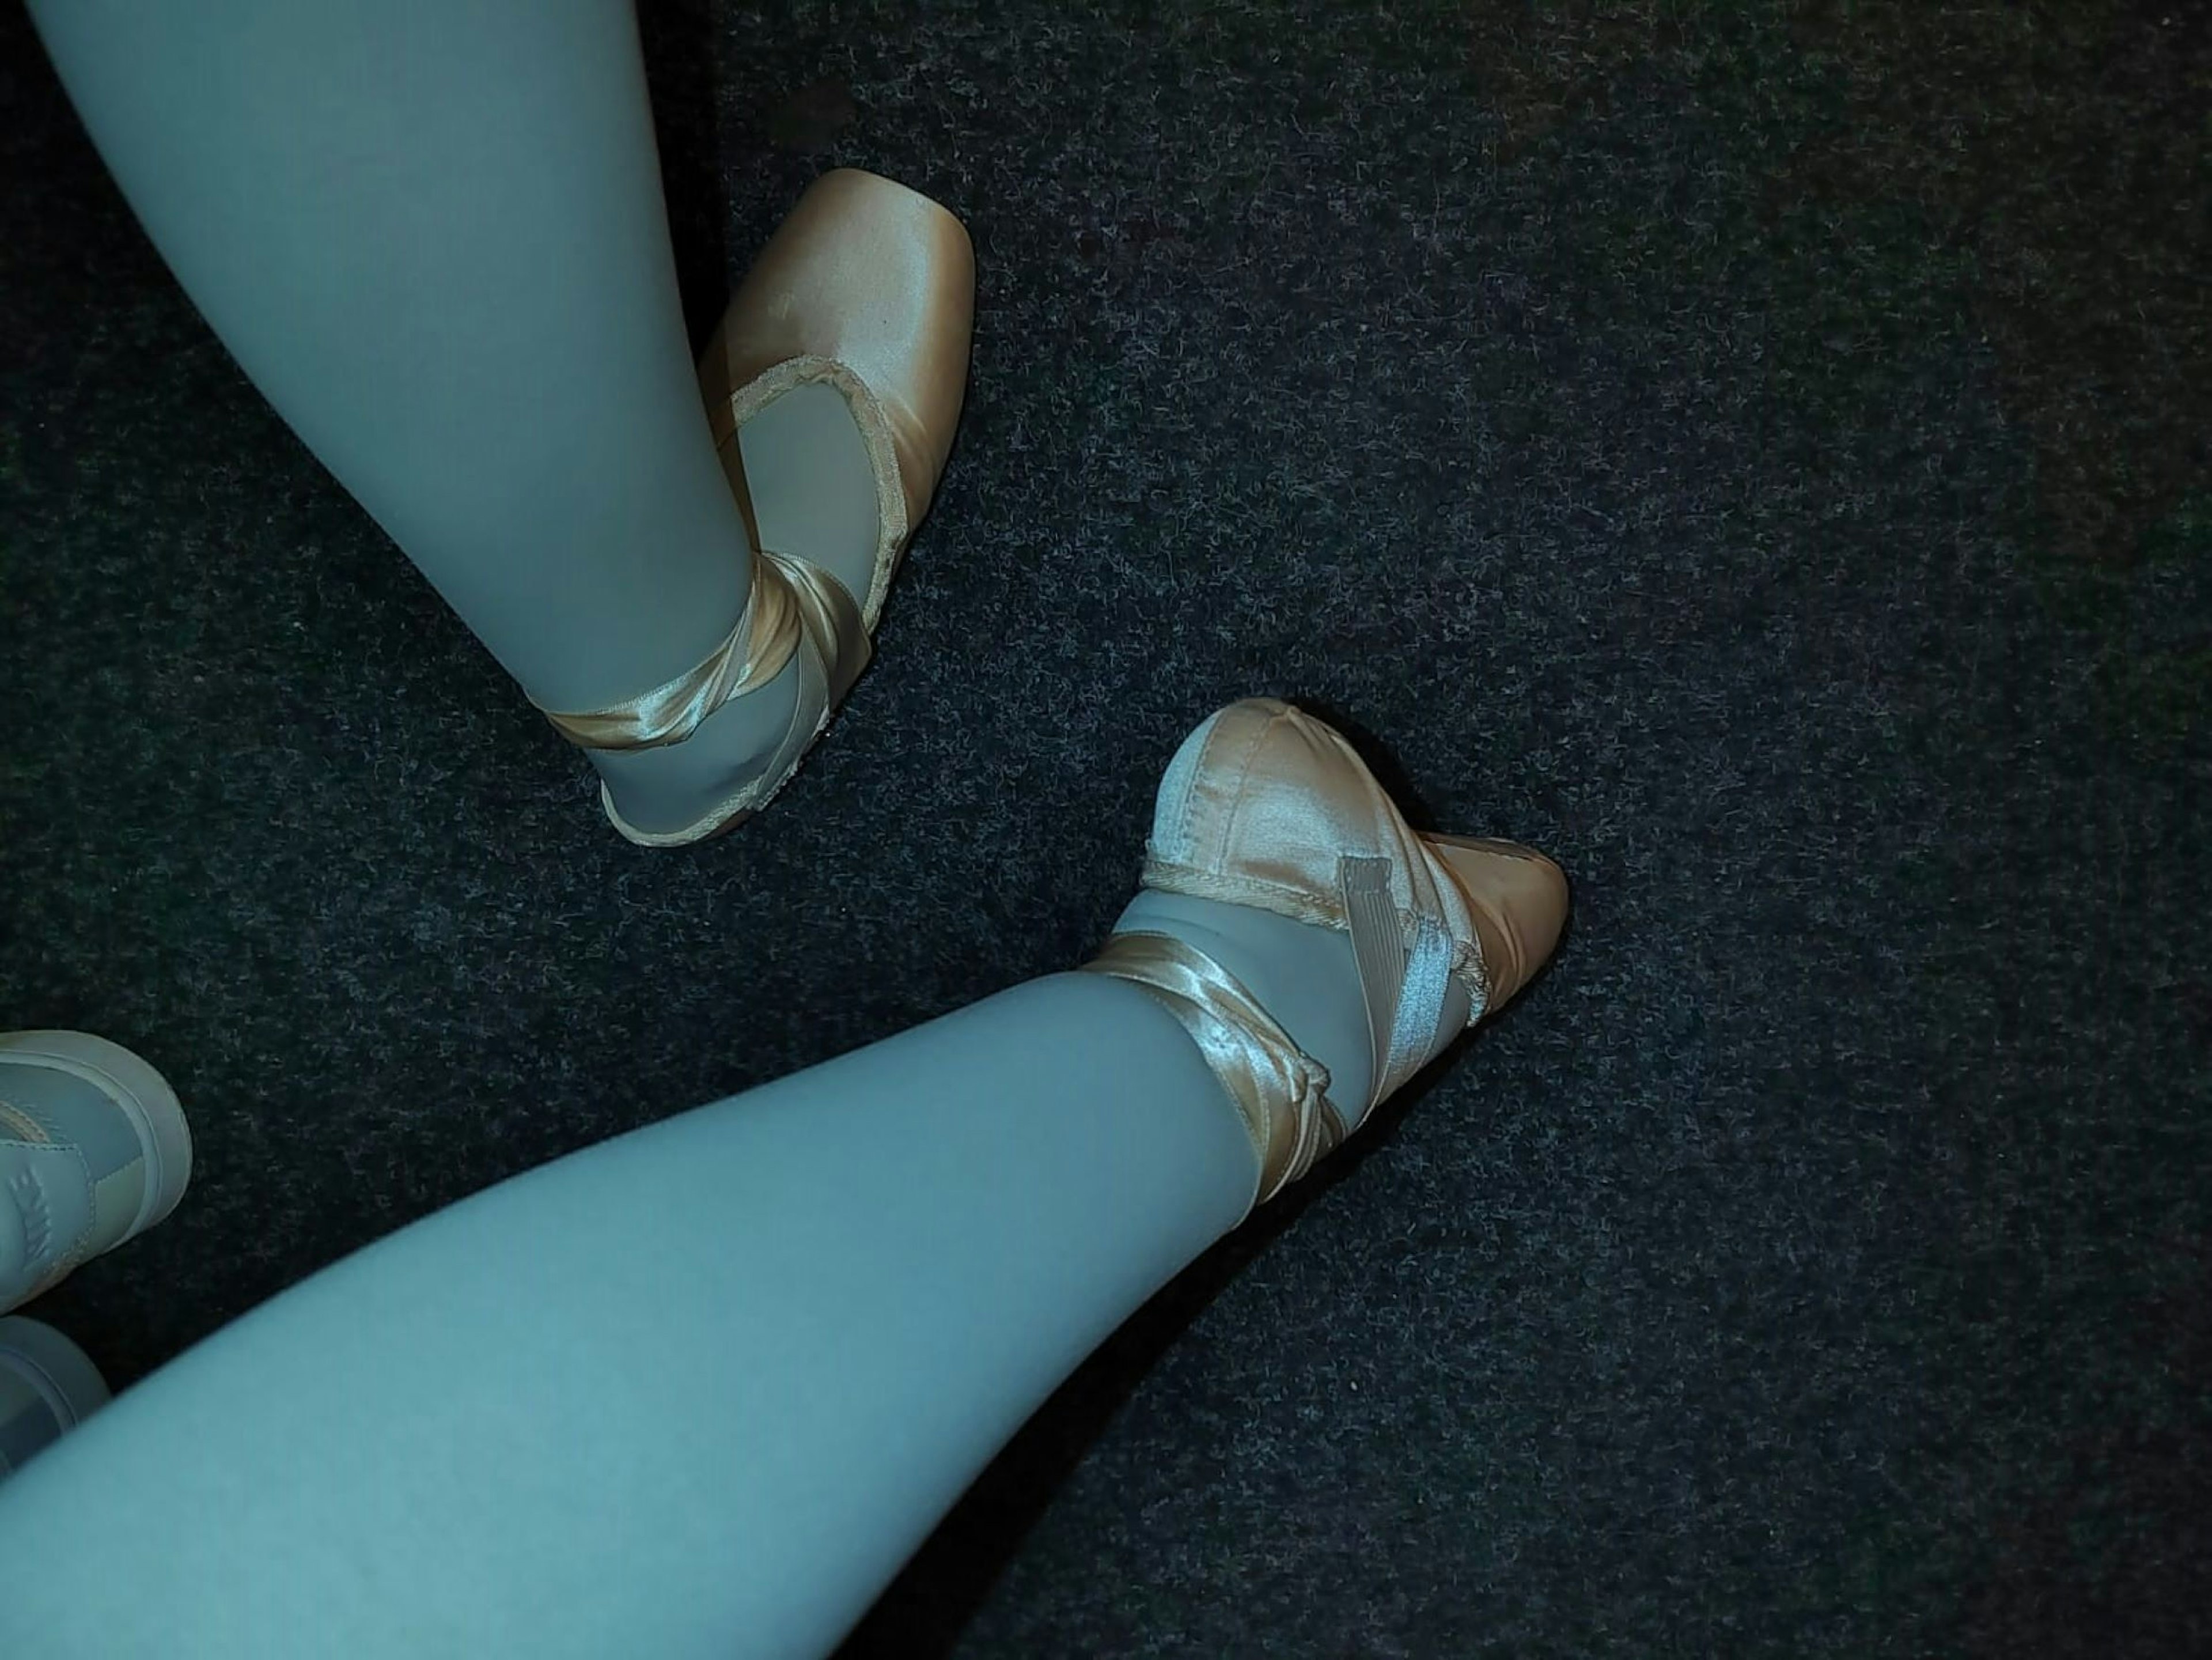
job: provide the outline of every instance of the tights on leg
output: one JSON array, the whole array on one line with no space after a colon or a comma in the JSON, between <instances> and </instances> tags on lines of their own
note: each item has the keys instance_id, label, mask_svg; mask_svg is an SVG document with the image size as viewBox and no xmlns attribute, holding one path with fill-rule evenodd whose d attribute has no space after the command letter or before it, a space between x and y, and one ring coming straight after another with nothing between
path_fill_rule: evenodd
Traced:
<instances>
[{"instance_id":1,"label":"tights on leg","mask_svg":"<svg viewBox=\"0 0 2212 1660\"><path fill-rule=\"evenodd\" d=\"M626 0L222 0L155 7L112 0L32 0L31 11L74 104L149 234L218 336L293 429L398 544L533 701L562 711L599 708L655 687L699 661L732 627L748 597L748 533L711 444L683 325L635 21ZM647 830L679 826L740 779L788 727L795 683L789 678L720 710L690 744L595 758L629 820Z\"/></svg>"},{"instance_id":2,"label":"tights on leg","mask_svg":"<svg viewBox=\"0 0 2212 1660\"><path fill-rule=\"evenodd\" d=\"M428 1218L302 1284L160 1371L0 1489L0 1651L48 1657L259 1654L810 1655L831 1647L1006 1437L1097 1341L1243 1214L1255 1184L1255 1155L1223 1091L1178 1025L1133 986L1084 974L1036 981L855 1054L558 1161ZM1279 1010L1357 1008L1356 980L1345 937L1224 904L1177 921ZM1335 1070L1364 1064L1293 1028Z\"/></svg>"}]
</instances>

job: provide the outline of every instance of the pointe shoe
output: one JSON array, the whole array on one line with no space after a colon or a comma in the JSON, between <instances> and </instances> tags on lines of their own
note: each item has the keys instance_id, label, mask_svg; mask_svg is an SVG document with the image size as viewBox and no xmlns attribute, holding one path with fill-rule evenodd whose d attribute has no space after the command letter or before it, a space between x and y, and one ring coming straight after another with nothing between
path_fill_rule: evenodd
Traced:
<instances>
[{"instance_id":1,"label":"pointe shoe","mask_svg":"<svg viewBox=\"0 0 2212 1660\"><path fill-rule=\"evenodd\" d=\"M0 1034L0 1313L39 1296L84 1262L155 1225L176 1207L189 1181L192 1150L187 1124L172 1088L151 1065L119 1044L82 1032L34 1031Z\"/></svg>"},{"instance_id":2,"label":"pointe shoe","mask_svg":"<svg viewBox=\"0 0 2212 1660\"><path fill-rule=\"evenodd\" d=\"M1351 935L1372 1048L1372 1087L1364 1102L1332 1100L1329 1075L1217 960L1176 937L1147 931L1120 932L1085 970L1127 980L1149 993L1184 1025L1234 1102L1258 1156L1257 1205L1307 1171L1459 1034L1504 1004L1547 959L1564 926L1569 896L1565 875L1550 859L1512 842L1415 833L1348 744L1328 726L1277 700L1253 699L1231 705L1208 719L1184 742L1162 781L1142 880L1145 888L1255 907Z\"/></svg>"},{"instance_id":3,"label":"pointe shoe","mask_svg":"<svg viewBox=\"0 0 2212 1660\"><path fill-rule=\"evenodd\" d=\"M872 636L896 569L941 478L963 400L972 329L975 280L973 248L961 222L931 199L878 176L844 168L817 179L775 233L731 303L700 365L700 380L716 442L756 546L748 608L715 653L688 672L621 706L581 714L541 710L562 734L586 749L644 749L682 741L722 704L770 682L797 656L799 693L790 729L757 775L690 825L672 832L643 832L624 821L603 784L602 808L620 833L641 846L684 845L732 828L768 804L793 775L872 656ZM872 538L875 558L865 593L855 593L808 553L855 534ZM842 433L824 430L824 419L858 429L864 463Z\"/></svg>"}]
</instances>

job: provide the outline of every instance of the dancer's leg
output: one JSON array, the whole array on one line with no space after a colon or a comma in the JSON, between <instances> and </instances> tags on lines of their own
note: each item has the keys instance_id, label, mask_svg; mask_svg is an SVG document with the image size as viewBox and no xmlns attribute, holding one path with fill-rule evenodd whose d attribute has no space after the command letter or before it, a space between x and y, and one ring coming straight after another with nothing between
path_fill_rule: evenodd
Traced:
<instances>
[{"instance_id":1,"label":"dancer's leg","mask_svg":"<svg viewBox=\"0 0 2212 1660\"><path fill-rule=\"evenodd\" d=\"M550 708L598 709L656 686L699 661L729 630L746 601L748 539L704 421L679 307L634 18L625 0L207 0L161 6L110 0L32 0L32 13L74 102L140 219L200 311L283 417L404 549L533 700ZM725 706L690 744L595 757L632 823L682 824L779 739L789 725L793 686L782 684Z\"/></svg>"},{"instance_id":2,"label":"dancer's leg","mask_svg":"<svg viewBox=\"0 0 2212 1660\"><path fill-rule=\"evenodd\" d=\"M0 1490L0 1651L49 1657L264 1654L803 1655L830 1646L1003 1440L1093 1344L1244 1212L1254 1188L1254 1152L1213 1077L1179 1026L1133 988L1084 975L1037 981L861 1052L556 1163L430 1218L296 1288L140 1385ZM1311 997L1352 1001L1342 937L1267 917L1304 937ZM1277 939L1246 967L1296 974Z\"/></svg>"},{"instance_id":3,"label":"dancer's leg","mask_svg":"<svg viewBox=\"0 0 2212 1660\"><path fill-rule=\"evenodd\" d=\"M1090 1347L1252 1201L1298 1173L1486 1007L1511 995L1549 952L1565 915L1564 879L1525 848L1415 835L1340 737L1283 704L1232 704L1187 739L1163 782L1141 895L1088 974L1042 979L869 1049L564 1160L434 1216L299 1287L139 1388L0 1493L0 1653L809 1654L834 1641L1003 1438Z\"/></svg>"}]
</instances>

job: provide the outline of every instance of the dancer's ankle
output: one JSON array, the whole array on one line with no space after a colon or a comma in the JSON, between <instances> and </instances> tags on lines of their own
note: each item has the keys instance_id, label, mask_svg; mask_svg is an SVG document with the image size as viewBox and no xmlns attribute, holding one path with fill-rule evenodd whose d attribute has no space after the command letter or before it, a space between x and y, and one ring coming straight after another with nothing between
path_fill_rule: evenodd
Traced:
<instances>
[{"instance_id":1,"label":"dancer's ankle","mask_svg":"<svg viewBox=\"0 0 2212 1660\"><path fill-rule=\"evenodd\" d=\"M707 717L690 737L678 743L630 751L586 751L623 821L647 834L673 833L697 822L758 774L789 731L798 695L798 664L795 657L778 675L745 696L730 700Z\"/></svg>"},{"instance_id":2,"label":"dancer's ankle","mask_svg":"<svg viewBox=\"0 0 2212 1660\"><path fill-rule=\"evenodd\" d=\"M1115 924L1115 931L1169 933L1210 956L1240 982L1307 1055L1327 1068L1331 1076L1330 1095L1342 1110L1356 1117L1370 1097L1373 1062L1357 965L1349 935L1249 906L1147 889L1138 893Z\"/></svg>"}]
</instances>

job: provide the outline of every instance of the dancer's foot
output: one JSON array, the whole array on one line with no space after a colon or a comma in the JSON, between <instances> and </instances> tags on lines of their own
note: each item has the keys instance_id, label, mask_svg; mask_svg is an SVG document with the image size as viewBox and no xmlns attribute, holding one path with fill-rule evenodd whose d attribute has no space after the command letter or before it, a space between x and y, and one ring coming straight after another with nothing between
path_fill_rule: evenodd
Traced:
<instances>
[{"instance_id":1,"label":"dancer's foot","mask_svg":"<svg viewBox=\"0 0 2212 1660\"><path fill-rule=\"evenodd\" d=\"M662 686L608 710L547 714L558 730L594 754L609 818L630 840L651 846L691 842L733 826L766 804L790 777L869 659L874 628L896 566L943 473L964 392L973 308L973 250L958 220L927 198L875 175L844 169L817 179L772 240L729 307L700 371L720 448L757 547L748 610L709 659Z\"/></svg>"},{"instance_id":2,"label":"dancer's foot","mask_svg":"<svg viewBox=\"0 0 2212 1660\"><path fill-rule=\"evenodd\" d=\"M1547 959L1565 921L1567 884L1553 861L1516 844L1414 833L1347 743L1322 722L1274 700L1247 700L1217 713L1184 742L1161 786L1141 891L1089 970L1133 982L1178 1017L1218 1074L1252 1136L1259 1171L1254 1201L1270 1197L1339 1143L1459 1033L1510 998Z\"/></svg>"}]
</instances>

